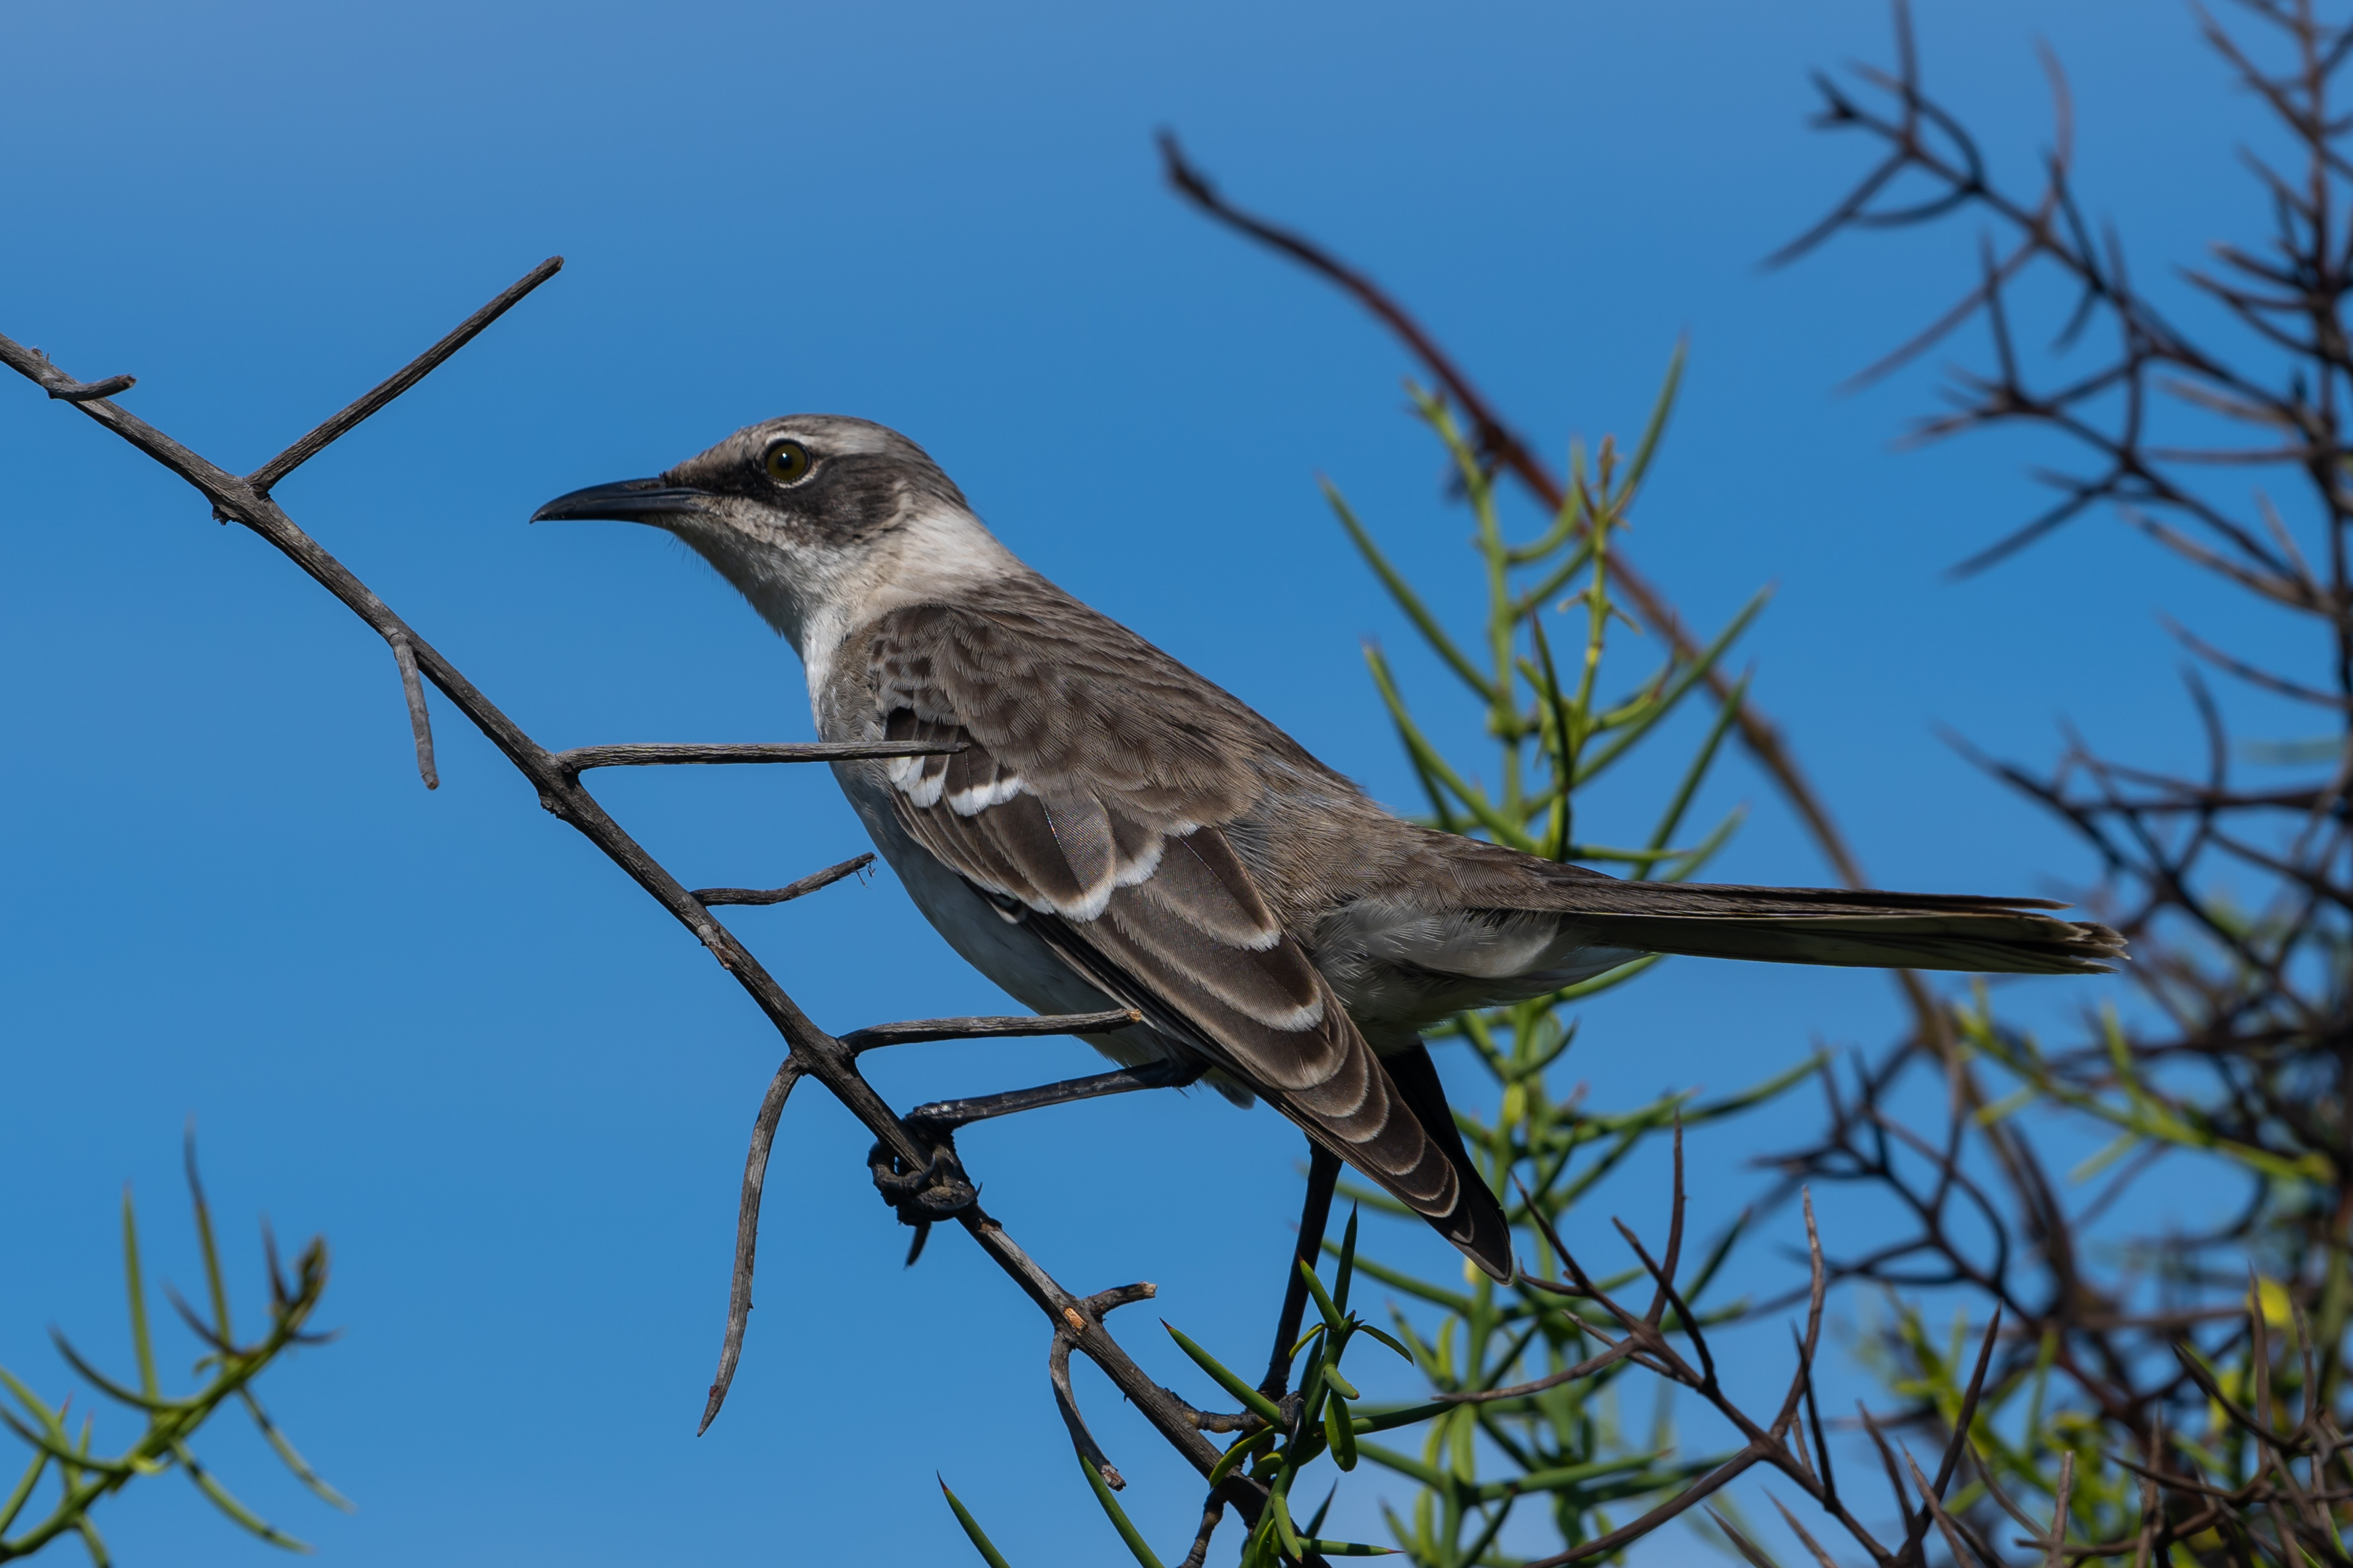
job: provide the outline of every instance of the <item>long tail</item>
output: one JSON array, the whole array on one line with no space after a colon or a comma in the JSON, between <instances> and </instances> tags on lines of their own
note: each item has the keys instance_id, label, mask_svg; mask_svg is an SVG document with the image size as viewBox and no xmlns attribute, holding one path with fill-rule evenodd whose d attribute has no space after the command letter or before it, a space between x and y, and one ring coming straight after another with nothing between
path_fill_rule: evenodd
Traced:
<instances>
[{"instance_id":1,"label":"long tail","mask_svg":"<svg viewBox=\"0 0 2353 1568\"><path fill-rule=\"evenodd\" d=\"M1666 953L1800 963L2026 973L2100 973L2126 957L2124 939L2104 924L2062 921L2035 911L2066 906L2041 900L1828 889L1632 882L1580 877L1554 881L1558 900L1546 899L1550 909L1567 917L1586 944Z\"/></svg>"}]
</instances>

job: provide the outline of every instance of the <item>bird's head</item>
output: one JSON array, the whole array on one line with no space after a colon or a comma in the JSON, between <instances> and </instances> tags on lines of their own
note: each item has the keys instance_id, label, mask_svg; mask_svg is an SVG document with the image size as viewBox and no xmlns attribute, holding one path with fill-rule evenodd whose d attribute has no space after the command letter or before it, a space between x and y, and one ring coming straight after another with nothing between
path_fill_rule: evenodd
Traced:
<instances>
[{"instance_id":1,"label":"bird's head","mask_svg":"<svg viewBox=\"0 0 2353 1568\"><path fill-rule=\"evenodd\" d=\"M779 632L808 652L811 637L839 634L894 601L925 597L1018 565L974 516L958 488L918 445L880 424L839 416L793 415L751 426L656 477L593 486L561 496L539 509L531 521L615 520L654 525L680 538L725 576Z\"/></svg>"}]
</instances>

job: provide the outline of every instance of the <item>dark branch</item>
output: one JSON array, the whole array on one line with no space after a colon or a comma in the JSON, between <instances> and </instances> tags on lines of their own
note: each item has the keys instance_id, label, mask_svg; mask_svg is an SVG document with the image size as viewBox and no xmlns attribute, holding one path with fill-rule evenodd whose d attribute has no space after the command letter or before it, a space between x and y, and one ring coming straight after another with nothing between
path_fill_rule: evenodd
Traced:
<instances>
[{"instance_id":1,"label":"dark branch","mask_svg":"<svg viewBox=\"0 0 2353 1568\"><path fill-rule=\"evenodd\" d=\"M781 888L765 890L735 888L712 888L693 889L692 896L707 907L715 905L767 906L797 900L864 870L877 857L869 851L802 878Z\"/></svg>"},{"instance_id":2,"label":"dark branch","mask_svg":"<svg viewBox=\"0 0 2353 1568\"><path fill-rule=\"evenodd\" d=\"M428 709L414 651L406 637L396 635L389 639L402 682L407 711L411 722L417 768L423 783L428 790L438 789L438 781Z\"/></svg>"},{"instance_id":3,"label":"dark branch","mask_svg":"<svg viewBox=\"0 0 2353 1568\"><path fill-rule=\"evenodd\" d=\"M963 742L946 746L919 742L737 743L706 745L656 743L622 744L575 748L554 754L554 763L572 774L596 768L640 765L798 763L951 754L965 749Z\"/></svg>"},{"instance_id":4,"label":"dark branch","mask_svg":"<svg viewBox=\"0 0 2353 1568\"><path fill-rule=\"evenodd\" d=\"M247 479L253 491L265 496L288 474L412 387L522 299L562 269L565 261L561 256L548 258L463 321L456 329L387 380L311 431ZM130 378L117 378L128 385Z\"/></svg>"},{"instance_id":5,"label":"dark branch","mask_svg":"<svg viewBox=\"0 0 2353 1568\"><path fill-rule=\"evenodd\" d=\"M1142 1014L1127 1008L1078 1015L951 1017L877 1025L843 1036L840 1042L853 1056L887 1046L958 1039L1032 1037L1095 1033L1129 1027L1144 1021Z\"/></svg>"},{"instance_id":6,"label":"dark branch","mask_svg":"<svg viewBox=\"0 0 2353 1568\"><path fill-rule=\"evenodd\" d=\"M739 1361L751 1310L757 1235L765 1177L780 1119L791 1091L804 1073L796 1058L788 1055L776 1070L756 1116L743 1177L728 1320L718 1369L696 1435L706 1432L723 1406Z\"/></svg>"}]
</instances>

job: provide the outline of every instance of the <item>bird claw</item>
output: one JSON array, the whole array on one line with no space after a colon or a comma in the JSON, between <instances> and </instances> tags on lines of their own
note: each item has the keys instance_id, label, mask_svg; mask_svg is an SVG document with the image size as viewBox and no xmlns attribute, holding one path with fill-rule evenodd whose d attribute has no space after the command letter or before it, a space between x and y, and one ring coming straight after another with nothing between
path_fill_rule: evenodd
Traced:
<instances>
[{"instance_id":1,"label":"bird claw","mask_svg":"<svg viewBox=\"0 0 2353 1568\"><path fill-rule=\"evenodd\" d=\"M919 1131L936 1134L937 1141L926 1163L918 1170L878 1141L869 1152L870 1173L879 1195L895 1211L901 1223L917 1228L918 1234L908 1258L911 1265L919 1255L930 1224L963 1212L977 1202L978 1189L965 1173L954 1147L952 1131L918 1125Z\"/></svg>"}]
</instances>

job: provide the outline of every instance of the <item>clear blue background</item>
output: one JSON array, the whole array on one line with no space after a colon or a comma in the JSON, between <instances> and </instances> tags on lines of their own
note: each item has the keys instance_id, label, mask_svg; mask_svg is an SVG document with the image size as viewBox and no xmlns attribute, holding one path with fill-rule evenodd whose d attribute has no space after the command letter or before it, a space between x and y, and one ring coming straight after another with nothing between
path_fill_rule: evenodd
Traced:
<instances>
[{"instance_id":1,"label":"clear blue background","mask_svg":"<svg viewBox=\"0 0 2353 1568\"><path fill-rule=\"evenodd\" d=\"M801 739L810 727L794 658L704 567L647 530L522 524L554 493L659 469L756 417L811 408L878 417L924 442L1026 559L1249 700L1386 800L1415 804L1356 645L1410 638L1330 521L1314 484L1325 472L1451 612L1478 594L1433 445L1400 413L1405 359L1350 303L1189 213L1159 184L1149 135L1173 125L1234 197L1322 235L1402 294L1545 447L1637 425L1677 338L1693 345L1686 393L1630 549L1702 626L1779 584L1753 637L1757 689L1883 884L2031 892L2083 877L2080 853L1935 739L1941 722L2004 754L2047 758L2061 714L2149 762L2195 748L2154 606L2204 607L2196 582L2090 519L2015 566L1957 586L1937 574L2036 506L2017 445L1891 454L1926 373L1858 398L1833 390L1967 281L1970 233L1846 243L1786 274L1756 267L1860 172L1862 147L1806 132L1808 68L1887 51L1877 5L47 5L0 0L1 329L85 377L136 372L127 405L220 462L250 468L552 251L568 269L447 368L281 488L292 512L543 742ZM0 979L6 999L0 1059L0 1362L61 1393L47 1324L120 1361L116 1191L134 1182L160 1274L195 1285L174 1167L193 1113L245 1302L259 1277L253 1216L333 1243L336 1342L271 1375L264 1393L358 1515L309 1502L239 1434L209 1445L230 1483L335 1563L965 1561L931 1474L944 1470L1021 1565L1113 1558L1050 1411L1037 1314L952 1231L913 1274L860 1167L866 1136L818 1090L801 1091L772 1172L758 1321L726 1415L692 1436L718 1343L743 1139L778 1044L709 959L440 707L441 790L417 787L390 658L344 610L113 437L15 382L0 387ZM1032 1117L966 1140L993 1210L1071 1288L1157 1280L1161 1311L1245 1363L1259 1356L1294 1210L1297 1140L1267 1112L1155 1095ZM1992 150L2021 179L2047 132L2037 28L2073 68L2090 204L2136 237L2144 278L2263 216L2231 156L2249 110L2169 5L1927 5L1930 79L2001 132ZM1679 963L1594 1014L1570 1066L1604 1105L1692 1084L1724 1089L1899 1023L1883 977ZM882 879L729 920L828 1027L1003 1006ZM599 795L690 883L776 884L864 847L825 775L785 768L601 774ZM267 1557L174 1480L143 1486L100 1515L124 1563L242 1563ZM900 1049L871 1062L896 1103L1089 1068L1079 1047L1047 1043ZM1154 1538L1181 1555L1198 1490L1098 1377L1080 1386ZM1734 761L1704 804L1755 807L1722 877L1810 884L1826 870L1759 776ZM1739 1162L1804 1130L1807 1109L1706 1143L1700 1218L1720 1224L1757 1184ZM1637 833L1657 785L1646 775L1590 808L1596 837ZM1157 1375L1207 1398L1141 1308L1119 1325ZM2227 612L2201 623L2246 654L2295 658L2274 627ZM1435 1238L1395 1230L1389 1256L1451 1272ZM2053 1017L2097 992L2042 983L2024 1005ZM1451 700L1424 660L1407 679L1434 717ZM1645 1549L1658 1562L1704 1554L1679 1531ZM1339 1521L1375 1530L1362 1485Z\"/></svg>"}]
</instances>

